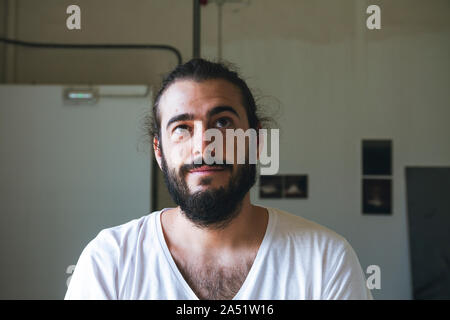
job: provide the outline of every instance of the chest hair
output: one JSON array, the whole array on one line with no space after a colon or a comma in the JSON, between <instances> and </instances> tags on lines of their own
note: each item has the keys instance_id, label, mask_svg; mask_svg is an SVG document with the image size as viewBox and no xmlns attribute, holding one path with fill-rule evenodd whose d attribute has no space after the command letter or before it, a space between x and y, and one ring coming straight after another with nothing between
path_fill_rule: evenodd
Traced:
<instances>
[{"instance_id":1,"label":"chest hair","mask_svg":"<svg viewBox=\"0 0 450 320\"><path fill-rule=\"evenodd\" d=\"M248 274L254 259L245 259L247 260L231 267L226 267L215 264L206 264L202 265L177 262L177 265L184 278L199 299L216 300L228 300L234 297L242 286Z\"/></svg>"}]
</instances>

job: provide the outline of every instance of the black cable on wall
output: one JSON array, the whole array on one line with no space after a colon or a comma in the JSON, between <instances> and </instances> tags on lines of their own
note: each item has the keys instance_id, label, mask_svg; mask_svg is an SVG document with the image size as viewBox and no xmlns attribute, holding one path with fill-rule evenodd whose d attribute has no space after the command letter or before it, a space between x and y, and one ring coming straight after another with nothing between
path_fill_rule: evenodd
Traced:
<instances>
[{"instance_id":1,"label":"black cable on wall","mask_svg":"<svg viewBox=\"0 0 450 320\"><path fill-rule=\"evenodd\" d=\"M166 50L172 52L176 56L178 65L182 63L182 57L180 51L174 47L168 45L152 44L68 44L46 43L28 42L24 41L16 40L0 37L0 42L27 47L42 48L74 49L135 49L158 50Z\"/></svg>"}]
</instances>

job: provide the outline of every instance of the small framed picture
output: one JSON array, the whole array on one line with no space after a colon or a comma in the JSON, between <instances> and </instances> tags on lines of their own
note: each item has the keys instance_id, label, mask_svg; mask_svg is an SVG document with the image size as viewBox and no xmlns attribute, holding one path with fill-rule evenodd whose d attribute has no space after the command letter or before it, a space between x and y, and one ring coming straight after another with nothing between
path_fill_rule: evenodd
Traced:
<instances>
[{"instance_id":1,"label":"small framed picture","mask_svg":"<svg viewBox=\"0 0 450 320\"><path fill-rule=\"evenodd\" d=\"M260 185L259 189L260 193L260 198L281 198L282 196L283 184L283 177L279 175L272 175L268 176L262 175L260 177Z\"/></svg>"},{"instance_id":2,"label":"small framed picture","mask_svg":"<svg viewBox=\"0 0 450 320\"><path fill-rule=\"evenodd\" d=\"M284 178L284 186L283 190L284 192L283 197L288 198L307 198L308 194L308 179L307 175L285 175Z\"/></svg>"},{"instance_id":3,"label":"small framed picture","mask_svg":"<svg viewBox=\"0 0 450 320\"><path fill-rule=\"evenodd\" d=\"M363 213L366 214L392 214L392 200L391 179L363 179L363 193L362 191Z\"/></svg>"},{"instance_id":4,"label":"small framed picture","mask_svg":"<svg viewBox=\"0 0 450 320\"><path fill-rule=\"evenodd\" d=\"M392 140L362 140L362 163L363 175L392 175Z\"/></svg>"}]
</instances>

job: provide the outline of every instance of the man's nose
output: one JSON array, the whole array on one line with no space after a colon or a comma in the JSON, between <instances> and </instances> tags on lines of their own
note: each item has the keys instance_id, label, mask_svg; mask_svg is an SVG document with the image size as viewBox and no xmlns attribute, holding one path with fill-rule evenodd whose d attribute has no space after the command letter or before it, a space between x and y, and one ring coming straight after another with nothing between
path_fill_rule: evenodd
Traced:
<instances>
[{"instance_id":1,"label":"man's nose","mask_svg":"<svg viewBox=\"0 0 450 320\"><path fill-rule=\"evenodd\" d=\"M194 158L198 158L203 157L203 154L208 144L212 142L206 141L205 137L206 127L202 121L195 121L194 124L194 131L192 141L193 145L192 148L192 153Z\"/></svg>"}]
</instances>

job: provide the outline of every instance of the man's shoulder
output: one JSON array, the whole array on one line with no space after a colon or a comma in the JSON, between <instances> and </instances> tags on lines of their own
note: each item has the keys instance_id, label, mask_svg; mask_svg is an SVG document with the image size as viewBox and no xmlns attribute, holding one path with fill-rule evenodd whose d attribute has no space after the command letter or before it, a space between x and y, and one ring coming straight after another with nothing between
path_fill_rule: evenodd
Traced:
<instances>
[{"instance_id":1,"label":"man's shoulder","mask_svg":"<svg viewBox=\"0 0 450 320\"><path fill-rule=\"evenodd\" d=\"M286 211L276 208L267 208L270 210L276 215L276 221L278 237L288 238L302 245L306 245L310 246L312 245L340 247L343 249L349 245L346 239L341 235L325 226L313 221Z\"/></svg>"},{"instance_id":2,"label":"man's shoulder","mask_svg":"<svg viewBox=\"0 0 450 320\"><path fill-rule=\"evenodd\" d=\"M160 211L155 211L148 214L119 225L107 228L101 230L97 235L89 244L89 246L99 246L104 249L108 247L116 247L121 248L124 244L128 244L135 243L142 234L151 232L153 219L151 218Z\"/></svg>"}]
</instances>

